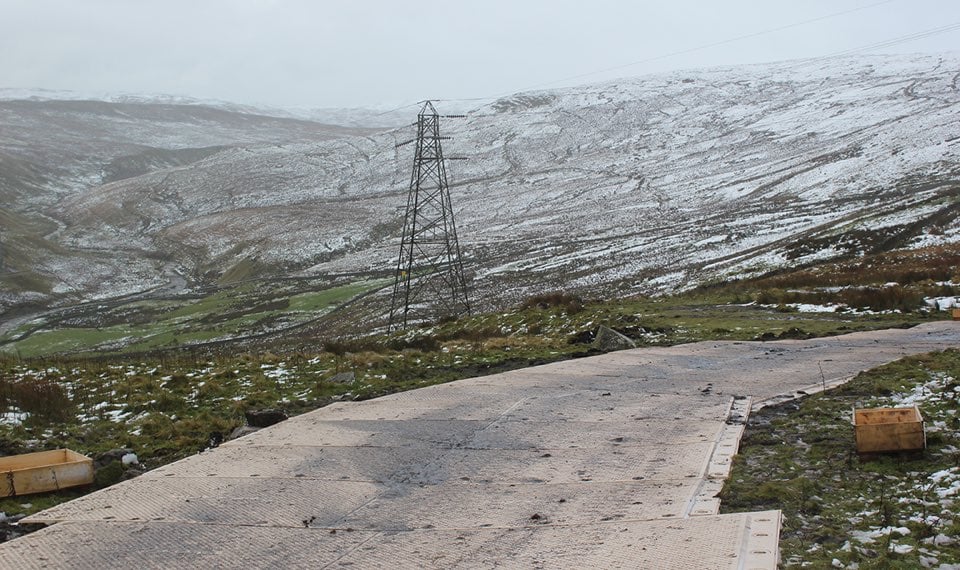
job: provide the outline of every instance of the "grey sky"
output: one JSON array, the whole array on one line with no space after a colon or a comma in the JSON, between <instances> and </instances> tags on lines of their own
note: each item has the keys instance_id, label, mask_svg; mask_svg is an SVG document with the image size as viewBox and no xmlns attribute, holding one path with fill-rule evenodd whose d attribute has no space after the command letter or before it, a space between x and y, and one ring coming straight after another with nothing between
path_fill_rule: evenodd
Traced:
<instances>
[{"instance_id":1,"label":"grey sky","mask_svg":"<svg viewBox=\"0 0 960 570\"><path fill-rule=\"evenodd\" d=\"M956 0L725 0L628 1L624 0L480 0L468 1L332 0L0 0L0 87L63 89L91 92L165 93L280 106L391 106L427 98L487 97L537 87L556 87L667 70L824 56L960 22L960 3ZM870 53L940 52L960 50L960 28L921 39L874 50ZM787 26L793 27L678 55L669 54ZM802 22L850 10L856 11L808 23Z\"/></svg>"}]
</instances>

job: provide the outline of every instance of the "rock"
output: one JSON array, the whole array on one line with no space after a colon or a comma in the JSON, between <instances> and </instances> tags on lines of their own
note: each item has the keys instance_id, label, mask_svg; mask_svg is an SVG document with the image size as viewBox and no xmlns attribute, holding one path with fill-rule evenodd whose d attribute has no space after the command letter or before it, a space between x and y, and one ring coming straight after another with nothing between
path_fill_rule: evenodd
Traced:
<instances>
[{"instance_id":1,"label":"rock","mask_svg":"<svg viewBox=\"0 0 960 570\"><path fill-rule=\"evenodd\" d=\"M94 477L94 484L96 488L102 488L111 486L123 480L125 469L118 459L105 464L95 470Z\"/></svg>"},{"instance_id":2,"label":"rock","mask_svg":"<svg viewBox=\"0 0 960 570\"><path fill-rule=\"evenodd\" d=\"M8 521L0 522L0 543L5 542L24 535L30 532L22 525L18 525Z\"/></svg>"},{"instance_id":3,"label":"rock","mask_svg":"<svg viewBox=\"0 0 960 570\"><path fill-rule=\"evenodd\" d=\"M633 340L618 332L608 327L601 325L598 329L594 343L597 348L602 351L607 352L636 348L636 344Z\"/></svg>"},{"instance_id":4,"label":"rock","mask_svg":"<svg viewBox=\"0 0 960 570\"><path fill-rule=\"evenodd\" d=\"M776 339L798 339L802 340L811 338L813 335L797 327L792 327L778 334Z\"/></svg>"},{"instance_id":5,"label":"rock","mask_svg":"<svg viewBox=\"0 0 960 570\"><path fill-rule=\"evenodd\" d=\"M568 339L568 344L589 344L594 341L596 337L596 333L591 330L586 331L582 331L575 334Z\"/></svg>"},{"instance_id":6,"label":"rock","mask_svg":"<svg viewBox=\"0 0 960 570\"><path fill-rule=\"evenodd\" d=\"M127 480L132 479L141 475L145 472L141 470L133 468L129 468L124 471L122 475L121 480Z\"/></svg>"},{"instance_id":7,"label":"rock","mask_svg":"<svg viewBox=\"0 0 960 570\"><path fill-rule=\"evenodd\" d=\"M236 439L257 431L262 428L248 426L240 426L236 428L227 436L226 440L231 440Z\"/></svg>"},{"instance_id":8,"label":"rock","mask_svg":"<svg viewBox=\"0 0 960 570\"><path fill-rule=\"evenodd\" d=\"M246 420L249 426L259 428L268 427L287 419L288 417L282 410L271 408L257 410L250 410L244 413Z\"/></svg>"},{"instance_id":9,"label":"rock","mask_svg":"<svg viewBox=\"0 0 960 570\"><path fill-rule=\"evenodd\" d=\"M125 454L120 458L121 462L124 466L139 465L138 457L135 453L131 452Z\"/></svg>"},{"instance_id":10,"label":"rock","mask_svg":"<svg viewBox=\"0 0 960 570\"><path fill-rule=\"evenodd\" d=\"M122 461L125 456L132 455L136 457L132 449L126 448L116 448L100 454L94 457L94 468L98 470L113 462Z\"/></svg>"},{"instance_id":11,"label":"rock","mask_svg":"<svg viewBox=\"0 0 960 570\"><path fill-rule=\"evenodd\" d=\"M350 371L346 372L339 373L327 380L327 382L341 384L347 384L355 382L355 376L354 372Z\"/></svg>"},{"instance_id":12,"label":"rock","mask_svg":"<svg viewBox=\"0 0 960 570\"><path fill-rule=\"evenodd\" d=\"M218 432L211 432L208 438L206 448L215 448L219 446L224 441L224 437L222 433Z\"/></svg>"}]
</instances>

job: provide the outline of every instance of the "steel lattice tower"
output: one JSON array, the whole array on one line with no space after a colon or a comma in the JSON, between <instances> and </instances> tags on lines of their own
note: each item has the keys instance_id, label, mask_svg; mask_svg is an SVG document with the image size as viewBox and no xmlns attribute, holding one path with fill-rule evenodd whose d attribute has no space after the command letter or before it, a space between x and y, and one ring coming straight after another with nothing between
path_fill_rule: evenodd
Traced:
<instances>
[{"instance_id":1,"label":"steel lattice tower","mask_svg":"<svg viewBox=\"0 0 960 570\"><path fill-rule=\"evenodd\" d=\"M418 116L416 147L410 183L401 245L392 297L390 316L390 329L405 328L412 322L458 317L470 311L466 285L451 202L441 141L450 137L440 137L439 122L440 117L431 102L427 100Z\"/></svg>"}]
</instances>

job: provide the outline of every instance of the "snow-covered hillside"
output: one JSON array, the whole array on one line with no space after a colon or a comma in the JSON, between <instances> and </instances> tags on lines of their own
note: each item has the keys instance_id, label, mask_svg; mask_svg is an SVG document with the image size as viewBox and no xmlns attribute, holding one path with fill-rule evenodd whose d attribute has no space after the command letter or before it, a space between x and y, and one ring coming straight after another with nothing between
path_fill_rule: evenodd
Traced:
<instances>
[{"instance_id":1,"label":"snow-covered hillside","mask_svg":"<svg viewBox=\"0 0 960 570\"><path fill-rule=\"evenodd\" d=\"M442 120L446 154L470 158L447 165L462 248L482 300L510 302L531 291L562 288L614 292L657 292L835 256L960 239L956 213L960 186L960 55L859 57L684 72L626 79L576 88L516 94L474 110L464 119ZM98 103L96 120L80 121L82 103L0 102L0 190L14 198L10 216L23 226L39 212L54 221L37 256L20 261L50 286L48 291L7 290L7 301L60 294L76 299L103 297L161 285L174 271L192 279L211 279L239 263L254 260L278 274L389 272L395 263L413 148L394 146L413 137L412 129L353 133L300 121L261 118L192 106L191 116L161 129L177 106Z\"/></svg>"},{"instance_id":2,"label":"snow-covered hillside","mask_svg":"<svg viewBox=\"0 0 960 570\"><path fill-rule=\"evenodd\" d=\"M281 108L265 105L247 105L214 99L201 99L187 96L104 92L83 92L64 90L10 88L0 88L0 101L30 101L35 102L80 101L123 104L199 106L244 114L304 120L345 127L369 129L380 129L410 124L410 106L389 105L383 108L327 108L297 107ZM456 107L457 112L470 110L469 104L460 102Z\"/></svg>"}]
</instances>

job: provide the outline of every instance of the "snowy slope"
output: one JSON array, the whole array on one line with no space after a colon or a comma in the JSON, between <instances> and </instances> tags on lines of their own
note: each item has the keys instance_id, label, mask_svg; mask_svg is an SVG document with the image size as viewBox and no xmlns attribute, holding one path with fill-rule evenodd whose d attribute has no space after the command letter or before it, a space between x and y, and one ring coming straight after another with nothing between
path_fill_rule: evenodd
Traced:
<instances>
[{"instance_id":1,"label":"snowy slope","mask_svg":"<svg viewBox=\"0 0 960 570\"><path fill-rule=\"evenodd\" d=\"M536 289L581 288L605 292L657 292L835 256L960 239L956 213L960 174L959 56L860 57L683 72L627 79L569 89L518 94L472 111L466 119L442 120L446 154L470 157L447 165L461 242L481 298L506 302ZM246 135L239 124L233 136L251 143L225 144L205 137L202 118L196 128L178 133L192 148L224 147L115 179L93 176L90 167L64 191L67 174L55 179L57 200L44 202L44 212L61 225L49 239L65 253L49 254L33 268L53 280L55 291L81 298L115 294L119 285L78 269L76 252L117 259L115 281L122 279L127 291L164 281L163 267L195 279L208 278L253 257L283 274L386 272L394 265L413 149L394 145L414 136L411 128L349 136L311 132L304 122L285 139L281 133ZM145 135L134 118L121 138L130 145ZM151 133L150 148L185 147ZM86 160L91 165L109 163L107 151ZM31 149L29 127L21 135L23 153ZM60 277L66 266L73 272L70 283Z\"/></svg>"},{"instance_id":2,"label":"snowy slope","mask_svg":"<svg viewBox=\"0 0 960 570\"><path fill-rule=\"evenodd\" d=\"M0 101L26 101L41 102L64 101L90 101L127 104L200 106L224 111L281 118L298 119L345 127L382 129L386 127L406 125L410 123L410 105L389 104L380 108L326 108L296 107L282 108L266 105L246 105L215 99L203 99L179 95L98 92L83 92L62 90L10 88L0 88ZM458 112L470 109L461 102L456 108Z\"/></svg>"}]
</instances>

